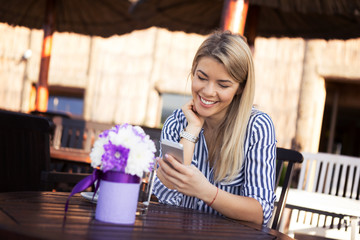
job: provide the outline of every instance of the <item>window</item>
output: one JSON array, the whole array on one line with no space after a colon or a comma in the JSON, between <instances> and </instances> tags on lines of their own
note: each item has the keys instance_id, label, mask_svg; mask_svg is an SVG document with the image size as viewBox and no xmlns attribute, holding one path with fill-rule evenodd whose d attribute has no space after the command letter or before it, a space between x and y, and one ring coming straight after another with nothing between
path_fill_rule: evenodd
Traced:
<instances>
[{"instance_id":1,"label":"window","mask_svg":"<svg viewBox=\"0 0 360 240\"><path fill-rule=\"evenodd\" d=\"M84 89L80 88L76 88L57 86L50 86L49 89L48 107L48 111L59 112L63 112L70 113L75 116L81 117L83 116L84 102Z\"/></svg>"},{"instance_id":2,"label":"window","mask_svg":"<svg viewBox=\"0 0 360 240\"><path fill-rule=\"evenodd\" d=\"M182 107L185 103L189 101L192 97L191 95L179 94L164 93L160 96L162 96L162 100L163 104L161 118L161 124L163 124L169 115L171 115L174 110Z\"/></svg>"}]
</instances>

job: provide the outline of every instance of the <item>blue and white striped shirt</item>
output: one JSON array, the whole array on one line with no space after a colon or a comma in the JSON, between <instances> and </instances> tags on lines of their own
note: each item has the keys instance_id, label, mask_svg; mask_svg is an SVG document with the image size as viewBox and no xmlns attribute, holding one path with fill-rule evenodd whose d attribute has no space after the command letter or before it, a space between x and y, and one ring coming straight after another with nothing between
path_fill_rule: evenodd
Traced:
<instances>
[{"instance_id":1,"label":"blue and white striped shirt","mask_svg":"<svg viewBox=\"0 0 360 240\"><path fill-rule=\"evenodd\" d=\"M272 121L268 115L258 110L253 109L248 123L244 146L245 158L238 176L231 182L222 182L214 183L213 168L210 167L208 159L208 150L202 129L199 135L199 139L195 146L193 158L191 164L197 167L212 184L223 190L236 195L251 197L259 201L263 209L263 225L266 225L272 215L275 198L274 188L275 184L276 143L274 126ZM155 178L153 192L160 202L162 203L196 209L206 212L220 214L205 203L199 199L185 195L175 190L168 189L158 178ZM181 109L177 109L167 119L162 130L161 138L170 140L176 142L180 142L180 133L182 129L185 129L188 123Z\"/></svg>"}]
</instances>

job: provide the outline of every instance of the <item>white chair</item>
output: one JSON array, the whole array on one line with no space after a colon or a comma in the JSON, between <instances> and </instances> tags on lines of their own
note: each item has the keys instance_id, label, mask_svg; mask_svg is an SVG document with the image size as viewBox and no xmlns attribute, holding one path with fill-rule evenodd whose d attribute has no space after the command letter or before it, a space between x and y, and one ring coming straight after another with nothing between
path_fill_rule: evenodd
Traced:
<instances>
[{"instance_id":1,"label":"white chair","mask_svg":"<svg viewBox=\"0 0 360 240\"><path fill-rule=\"evenodd\" d=\"M316 192L349 198L355 199L359 199L360 165L360 158L324 153L309 153L303 152L304 160L301 167L298 185L298 189L312 192ZM332 214L326 215L314 212L309 212L293 209L291 215L288 234L296 238L301 239L300 234L316 235L324 237L339 239L349 239L350 225L350 219L343 215ZM359 207L360 209L360 200Z\"/></svg>"}]
</instances>

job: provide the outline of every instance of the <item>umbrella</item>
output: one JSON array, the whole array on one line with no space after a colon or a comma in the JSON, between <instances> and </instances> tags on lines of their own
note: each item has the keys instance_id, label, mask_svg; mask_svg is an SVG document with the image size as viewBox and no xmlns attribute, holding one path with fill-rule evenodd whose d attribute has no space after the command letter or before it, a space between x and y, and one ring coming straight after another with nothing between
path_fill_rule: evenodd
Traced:
<instances>
[{"instance_id":1,"label":"umbrella","mask_svg":"<svg viewBox=\"0 0 360 240\"><path fill-rule=\"evenodd\" d=\"M141 0L134 4L130 11L136 19L144 22L150 26L164 27L172 31L183 31L189 33L207 34L216 28L220 27L222 9L223 7L223 0L147 0Z\"/></svg>"},{"instance_id":2,"label":"umbrella","mask_svg":"<svg viewBox=\"0 0 360 240\"><path fill-rule=\"evenodd\" d=\"M50 61L51 53L52 35L54 31L61 32L69 32L107 37L117 34L124 34L136 29L141 29L136 21L132 20L128 12L131 2L127 0L36 0L0 0L0 22L4 22L10 25L21 26L37 29L44 29L44 39L41 59L39 79L37 93L37 110L42 111L47 111L47 105L48 93L47 86L48 70Z\"/></svg>"},{"instance_id":3,"label":"umbrella","mask_svg":"<svg viewBox=\"0 0 360 240\"><path fill-rule=\"evenodd\" d=\"M130 32L135 28L137 23L133 21L128 11L132 3L128 0L40 0L0 0L0 21L8 23L9 25L22 26L37 29L43 29L48 13L52 10L54 14L54 30L58 32L70 32L88 35L93 35L107 37L116 34L122 34Z\"/></svg>"},{"instance_id":4,"label":"umbrella","mask_svg":"<svg viewBox=\"0 0 360 240\"><path fill-rule=\"evenodd\" d=\"M337 38L344 39L358 37L360 36L360 0L284 0L280 1L270 0L248 0L249 6L245 31L245 35L250 34L255 29L256 36L271 37L269 36L282 37L280 36L311 38L321 38L326 39ZM223 7L225 0L140 0L132 7L131 12L136 19L143 21L150 26L154 26L163 27L173 31L184 31L190 33L207 34L221 26L224 11Z\"/></svg>"}]
</instances>

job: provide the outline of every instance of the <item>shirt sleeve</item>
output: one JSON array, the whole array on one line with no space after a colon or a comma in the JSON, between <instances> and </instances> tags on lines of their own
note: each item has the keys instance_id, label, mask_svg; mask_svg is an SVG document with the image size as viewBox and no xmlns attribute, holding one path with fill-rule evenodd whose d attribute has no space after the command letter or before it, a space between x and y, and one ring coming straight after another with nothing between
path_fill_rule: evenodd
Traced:
<instances>
[{"instance_id":1,"label":"shirt sleeve","mask_svg":"<svg viewBox=\"0 0 360 240\"><path fill-rule=\"evenodd\" d=\"M268 115L264 113L256 115L250 124L250 133L249 146L248 150L245 154L244 168L245 172L244 177L244 185L242 191L242 195L254 198L260 203L263 209L263 225L266 225L272 215L274 206L274 202L276 198L274 191L275 181L276 148L275 130L272 121Z\"/></svg>"},{"instance_id":2,"label":"shirt sleeve","mask_svg":"<svg viewBox=\"0 0 360 240\"><path fill-rule=\"evenodd\" d=\"M183 127L183 122L184 120L181 114L181 110L175 110L173 114L166 120L162 129L161 140L165 139L176 142L180 142L180 132ZM183 194L178 192L177 190L173 190L168 188L161 182L159 178L155 177L154 182L153 193L158 199L160 203L179 206L182 204ZM160 147L160 158L162 155L162 151Z\"/></svg>"}]
</instances>

